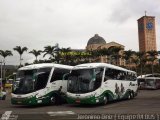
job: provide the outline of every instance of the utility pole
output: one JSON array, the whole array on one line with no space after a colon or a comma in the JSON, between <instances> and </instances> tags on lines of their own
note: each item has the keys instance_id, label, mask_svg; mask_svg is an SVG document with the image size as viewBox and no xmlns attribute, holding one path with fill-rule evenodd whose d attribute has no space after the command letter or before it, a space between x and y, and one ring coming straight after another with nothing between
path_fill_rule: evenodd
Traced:
<instances>
[{"instance_id":1,"label":"utility pole","mask_svg":"<svg viewBox=\"0 0 160 120\"><path fill-rule=\"evenodd\" d=\"M2 60L0 61L1 65L1 75L0 86L1 84L0 88L1 86L0 93L1 95L2 93L2 80L3 76L2 78L3 73L2 69L3 70L2 66L3 62Z\"/></svg>"}]
</instances>

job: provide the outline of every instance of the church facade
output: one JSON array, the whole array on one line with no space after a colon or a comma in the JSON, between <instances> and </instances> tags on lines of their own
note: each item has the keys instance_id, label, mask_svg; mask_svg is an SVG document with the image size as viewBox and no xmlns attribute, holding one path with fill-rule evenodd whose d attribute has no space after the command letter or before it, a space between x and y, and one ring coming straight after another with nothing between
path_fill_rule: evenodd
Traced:
<instances>
[{"instance_id":1,"label":"church facade","mask_svg":"<svg viewBox=\"0 0 160 120\"><path fill-rule=\"evenodd\" d=\"M104 48L109 49L113 47L120 47L122 50L119 51L119 55L123 56L122 55L124 51L125 47L125 46L115 42L114 41L106 43L106 42L103 37L102 37L97 34L94 35L94 36L89 39L86 47L86 51L90 51L103 49ZM110 56L100 56L100 57L93 60L93 59L90 61L95 62L100 62L109 63L113 64L109 61L108 57ZM121 56L118 60L118 61L117 65L124 66L125 66L125 61Z\"/></svg>"}]
</instances>

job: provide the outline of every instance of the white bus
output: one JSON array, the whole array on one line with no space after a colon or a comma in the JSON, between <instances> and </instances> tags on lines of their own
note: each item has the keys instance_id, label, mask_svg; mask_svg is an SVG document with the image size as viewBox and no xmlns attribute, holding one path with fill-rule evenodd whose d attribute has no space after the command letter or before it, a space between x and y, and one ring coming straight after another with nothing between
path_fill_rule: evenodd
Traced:
<instances>
[{"instance_id":1,"label":"white bus","mask_svg":"<svg viewBox=\"0 0 160 120\"><path fill-rule=\"evenodd\" d=\"M16 75L16 81L14 82L13 89L11 96L11 103L17 105L27 105L46 104L55 104L57 101L59 90L61 90L61 93L66 93L67 91L67 81L63 80L62 80L65 75L69 73L72 67L70 66L57 64L49 63L44 63L42 64L35 64L23 67L19 69Z\"/></svg>"},{"instance_id":2,"label":"white bus","mask_svg":"<svg viewBox=\"0 0 160 120\"><path fill-rule=\"evenodd\" d=\"M67 98L67 102L71 104L77 104L75 103L82 104L96 104L100 103L107 104L109 100L110 101L124 99L130 99L134 98L137 94L138 86L136 74L136 72L132 71L116 66L110 64L102 63L85 63L87 64L83 64L75 66L67 77L68 81Z\"/></svg>"},{"instance_id":3,"label":"white bus","mask_svg":"<svg viewBox=\"0 0 160 120\"><path fill-rule=\"evenodd\" d=\"M142 75L138 77L139 90L140 89L160 89L160 74L148 74L146 75Z\"/></svg>"}]
</instances>

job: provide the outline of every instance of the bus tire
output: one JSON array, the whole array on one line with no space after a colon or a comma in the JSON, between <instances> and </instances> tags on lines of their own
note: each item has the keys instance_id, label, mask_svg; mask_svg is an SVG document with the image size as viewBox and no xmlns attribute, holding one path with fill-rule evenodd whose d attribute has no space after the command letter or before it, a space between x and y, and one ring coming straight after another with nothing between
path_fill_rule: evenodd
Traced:
<instances>
[{"instance_id":1,"label":"bus tire","mask_svg":"<svg viewBox=\"0 0 160 120\"><path fill-rule=\"evenodd\" d=\"M57 99L56 95L52 95L50 98L50 103L51 105L55 105L57 101Z\"/></svg>"},{"instance_id":2,"label":"bus tire","mask_svg":"<svg viewBox=\"0 0 160 120\"><path fill-rule=\"evenodd\" d=\"M133 90L131 93L131 98L133 99L135 96Z\"/></svg>"},{"instance_id":3,"label":"bus tire","mask_svg":"<svg viewBox=\"0 0 160 120\"><path fill-rule=\"evenodd\" d=\"M132 99L132 93L130 91L128 94L128 98L129 100Z\"/></svg>"},{"instance_id":4,"label":"bus tire","mask_svg":"<svg viewBox=\"0 0 160 120\"><path fill-rule=\"evenodd\" d=\"M106 105L108 102L108 96L106 94L103 98L103 105Z\"/></svg>"}]
</instances>

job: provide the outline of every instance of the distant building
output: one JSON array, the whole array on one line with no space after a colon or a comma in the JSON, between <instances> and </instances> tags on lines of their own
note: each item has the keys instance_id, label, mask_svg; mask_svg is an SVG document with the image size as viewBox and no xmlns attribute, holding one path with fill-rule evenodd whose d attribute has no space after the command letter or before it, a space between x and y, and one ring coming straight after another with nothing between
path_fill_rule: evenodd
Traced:
<instances>
[{"instance_id":1,"label":"distant building","mask_svg":"<svg viewBox=\"0 0 160 120\"><path fill-rule=\"evenodd\" d=\"M89 39L86 47L86 50L92 51L93 50L101 49L106 48L108 49L112 47L121 47L122 49L119 53L121 56L123 53L124 48L126 47L118 43L111 41L113 42L106 43L106 40L105 42L104 38L101 37L97 34L95 34L95 36ZM100 56L102 57L97 58L91 61L96 62L105 62L103 63L107 62L110 63L110 61L108 61L107 57L109 56L102 56L104 57ZM118 65L125 65L125 60L121 58L119 58L118 63Z\"/></svg>"},{"instance_id":2,"label":"distant building","mask_svg":"<svg viewBox=\"0 0 160 120\"><path fill-rule=\"evenodd\" d=\"M139 43L139 51L143 51L145 52L153 50L157 51L156 42L156 33L155 26L156 28L155 21L155 17L153 16L146 16L146 15L142 17L137 20L138 22L138 27Z\"/></svg>"}]
</instances>

